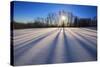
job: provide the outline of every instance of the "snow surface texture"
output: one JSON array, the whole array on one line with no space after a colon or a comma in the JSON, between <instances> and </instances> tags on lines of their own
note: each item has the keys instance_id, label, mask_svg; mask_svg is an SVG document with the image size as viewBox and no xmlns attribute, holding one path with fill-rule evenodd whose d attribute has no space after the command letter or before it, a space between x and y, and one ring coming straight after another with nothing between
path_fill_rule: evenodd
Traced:
<instances>
[{"instance_id":1,"label":"snow surface texture","mask_svg":"<svg viewBox=\"0 0 100 67\"><path fill-rule=\"evenodd\" d=\"M14 32L13 42L14 42L13 46L14 44L14 63L15 67L17 64L18 66L21 65L29 65L42 64L46 64L63 63L77 62L90 61L96 61L97 59L97 30L93 28L63 28L65 29L61 28L34 28L32 29L28 29L16 30L12 31Z\"/></svg>"}]
</instances>

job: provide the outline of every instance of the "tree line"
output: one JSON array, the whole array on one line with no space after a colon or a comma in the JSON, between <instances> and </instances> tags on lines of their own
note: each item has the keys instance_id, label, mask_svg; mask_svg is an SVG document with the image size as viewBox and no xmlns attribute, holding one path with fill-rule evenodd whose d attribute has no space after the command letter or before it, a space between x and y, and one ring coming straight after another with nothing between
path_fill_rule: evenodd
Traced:
<instances>
[{"instance_id":1,"label":"tree line","mask_svg":"<svg viewBox=\"0 0 100 67\"><path fill-rule=\"evenodd\" d=\"M47 17L45 18L39 17L37 18L33 21L25 23L21 22L13 21L15 20L11 21L13 29L18 29L31 28L38 28L51 27L62 27L62 25L59 26L58 23L59 18L58 17L55 13L49 13ZM97 17L89 18L83 18L75 17L74 20L73 24L72 22L70 22L66 23L67 27L86 27L93 26L97 26ZM65 24L64 26L66 27Z\"/></svg>"}]
</instances>

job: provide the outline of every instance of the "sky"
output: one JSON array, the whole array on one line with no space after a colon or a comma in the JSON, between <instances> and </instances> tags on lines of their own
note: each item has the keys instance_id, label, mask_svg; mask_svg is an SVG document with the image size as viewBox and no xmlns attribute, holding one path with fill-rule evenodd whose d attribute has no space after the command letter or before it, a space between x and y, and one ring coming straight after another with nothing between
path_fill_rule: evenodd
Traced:
<instances>
[{"instance_id":1,"label":"sky","mask_svg":"<svg viewBox=\"0 0 100 67\"><path fill-rule=\"evenodd\" d=\"M81 18L90 18L96 16L97 16L97 7L95 6L89 6L83 5L85 6L81 5L76 5L62 4L58 4L44 3L30 2L15 1L14 0L13 4L14 2L13 9L14 7L13 12L14 21L21 22L28 22L32 21L36 18L38 17L42 17L45 18L48 14L49 13L57 12L63 10L67 12L69 12L74 13L72 14Z\"/></svg>"}]
</instances>

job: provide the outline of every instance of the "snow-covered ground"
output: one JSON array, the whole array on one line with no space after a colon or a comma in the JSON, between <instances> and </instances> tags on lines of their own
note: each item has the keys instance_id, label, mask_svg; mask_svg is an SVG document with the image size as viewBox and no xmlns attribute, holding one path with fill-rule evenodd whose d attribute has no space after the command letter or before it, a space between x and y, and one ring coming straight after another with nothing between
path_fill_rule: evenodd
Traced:
<instances>
[{"instance_id":1,"label":"snow-covered ground","mask_svg":"<svg viewBox=\"0 0 100 67\"><path fill-rule=\"evenodd\" d=\"M97 31L96 29L84 28L63 28L65 29L61 28L35 28L31 29L27 29L17 30L12 31L14 32L13 42L14 42L13 46L14 44L14 65L25 65L40 64L44 64L61 63L77 62L84 61L95 61L97 58Z\"/></svg>"}]
</instances>

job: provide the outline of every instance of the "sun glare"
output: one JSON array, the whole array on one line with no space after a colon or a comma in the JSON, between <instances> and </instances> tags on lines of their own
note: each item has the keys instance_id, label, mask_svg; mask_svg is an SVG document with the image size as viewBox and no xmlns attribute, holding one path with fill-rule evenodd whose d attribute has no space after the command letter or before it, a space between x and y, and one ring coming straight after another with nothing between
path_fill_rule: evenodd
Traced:
<instances>
[{"instance_id":1,"label":"sun glare","mask_svg":"<svg viewBox=\"0 0 100 67\"><path fill-rule=\"evenodd\" d=\"M67 18L65 16L61 16L61 20L63 21Z\"/></svg>"}]
</instances>

